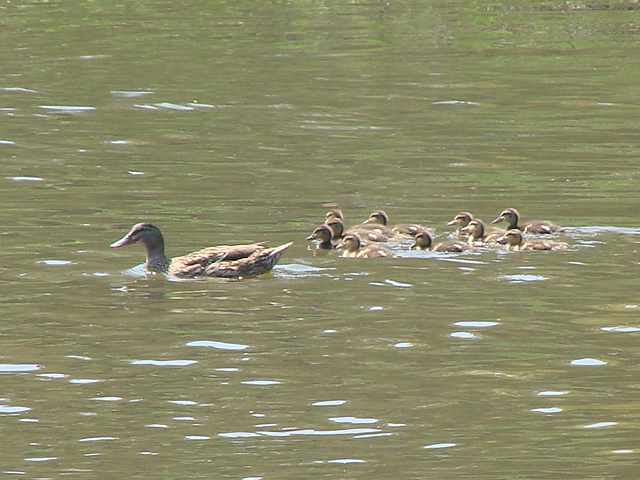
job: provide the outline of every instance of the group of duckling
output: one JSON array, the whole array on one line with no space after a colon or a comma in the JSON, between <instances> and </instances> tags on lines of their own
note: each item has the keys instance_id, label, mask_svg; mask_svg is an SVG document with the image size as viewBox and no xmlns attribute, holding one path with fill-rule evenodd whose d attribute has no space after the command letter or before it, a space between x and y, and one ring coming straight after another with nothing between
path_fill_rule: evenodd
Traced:
<instances>
[{"instance_id":1,"label":"group of duckling","mask_svg":"<svg viewBox=\"0 0 640 480\"><path fill-rule=\"evenodd\" d=\"M326 250L337 249L342 251L342 257L359 258L397 258L403 255L388 247L388 243L400 243L412 239L411 250L429 250L439 252L465 252L477 247L498 244L505 245L507 250L563 250L567 248L567 243L531 237L527 234L545 235L563 232L563 228L549 221L534 221L520 225L520 215L515 208L506 208L491 224L506 222L507 229L488 226L468 212L460 212L447 225L456 227L456 238L449 238L436 243L434 239L435 229L416 224L401 224L390 227L388 215L382 210L375 211L364 222L347 229L344 224L344 216L340 210L330 210L326 214L324 223L313 230L306 240L315 242L317 249Z\"/></svg>"}]
</instances>

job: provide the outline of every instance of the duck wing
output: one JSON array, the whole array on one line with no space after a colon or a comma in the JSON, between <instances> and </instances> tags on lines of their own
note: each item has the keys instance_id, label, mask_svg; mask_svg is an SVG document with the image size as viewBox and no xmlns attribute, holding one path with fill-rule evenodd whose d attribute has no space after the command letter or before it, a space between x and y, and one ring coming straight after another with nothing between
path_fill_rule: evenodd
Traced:
<instances>
[{"instance_id":1,"label":"duck wing","mask_svg":"<svg viewBox=\"0 0 640 480\"><path fill-rule=\"evenodd\" d=\"M180 257L176 257L172 259L170 267L170 273L175 276L182 277L191 277L203 275L207 275L207 267L218 262L227 261L235 261L247 258L265 249L266 243L257 243L255 244L208 247L200 250Z\"/></svg>"},{"instance_id":2,"label":"duck wing","mask_svg":"<svg viewBox=\"0 0 640 480\"><path fill-rule=\"evenodd\" d=\"M293 241L279 246L271 248L264 248L257 250L249 256L232 260L225 258L218 261L207 266L205 270L205 275L228 278L246 278L263 274L269 272L278 262L283 252L293 244Z\"/></svg>"}]
</instances>

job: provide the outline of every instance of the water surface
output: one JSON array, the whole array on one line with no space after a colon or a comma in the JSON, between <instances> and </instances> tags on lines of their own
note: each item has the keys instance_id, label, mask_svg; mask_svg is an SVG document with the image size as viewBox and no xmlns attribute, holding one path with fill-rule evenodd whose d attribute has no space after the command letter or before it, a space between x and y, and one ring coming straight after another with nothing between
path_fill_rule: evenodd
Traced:
<instances>
[{"instance_id":1,"label":"water surface","mask_svg":"<svg viewBox=\"0 0 640 480\"><path fill-rule=\"evenodd\" d=\"M0 270L2 288L0 425L5 443L3 473L40 479L72 475L88 478L283 478L288 477L538 479L633 478L638 464L636 355L638 332L638 159L637 122L638 34L636 12L616 3L609 9L563 9L551 3L516 2L509 7L421 1L405 3L284 2L196 2L176 4L7 4L3 13L0 130L3 264ZM546 217L568 228L558 239L571 244L566 252L508 252L494 247L463 255L408 252L405 245L394 245L407 259L342 259L332 253L318 254L303 240L334 205L344 210L350 225L383 207L395 223L417 222L436 227L440 239L453 233L445 223L465 209L488 222L509 206L520 209L524 220ZM137 221L152 221L164 231L169 255L179 255L209 245L267 240L273 244L295 241L272 274L240 282L215 279L180 282L140 275L141 247L107 248Z\"/></svg>"}]
</instances>

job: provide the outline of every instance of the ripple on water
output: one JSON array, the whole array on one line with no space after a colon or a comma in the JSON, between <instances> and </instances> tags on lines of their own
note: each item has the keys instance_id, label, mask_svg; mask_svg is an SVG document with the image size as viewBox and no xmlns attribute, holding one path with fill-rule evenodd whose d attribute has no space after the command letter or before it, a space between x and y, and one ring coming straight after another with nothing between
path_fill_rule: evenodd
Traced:
<instances>
[{"instance_id":1,"label":"ripple on water","mask_svg":"<svg viewBox=\"0 0 640 480\"><path fill-rule=\"evenodd\" d=\"M11 414L22 413L31 410L31 408L27 407L22 407L14 406L16 407L6 406L0 405L0 414Z\"/></svg>"},{"instance_id":2,"label":"ripple on water","mask_svg":"<svg viewBox=\"0 0 640 480\"><path fill-rule=\"evenodd\" d=\"M363 424L369 424L376 423L380 420L373 418L360 418L349 416L343 417L333 417L328 419L331 421L337 423Z\"/></svg>"},{"instance_id":3,"label":"ripple on water","mask_svg":"<svg viewBox=\"0 0 640 480\"><path fill-rule=\"evenodd\" d=\"M617 422L599 422L597 423L591 424L583 426L583 428L587 429L598 428L613 426L617 425Z\"/></svg>"},{"instance_id":4,"label":"ripple on water","mask_svg":"<svg viewBox=\"0 0 640 480\"><path fill-rule=\"evenodd\" d=\"M353 428L349 429L325 430L303 429L275 432L277 431L262 431L258 433L246 432L231 432L217 434L222 437L234 438L268 436L275 437L285 437L298 435L307 436L320 436L343 435L358 435L374 433L379 433L380 429L366 428Z\"/></svg>"},{"instance_id":5,"label":"ripple on water","mask_svg":"<svg viewBox=\"0 0 640 480\"><path fill-rule=\"evenodd\" d=\"M507 275L499 276L497 280L506 280L512 283L523 283L528 282L543 281L548 280L548 277L537 275L518 274L514 275Z\"/></svg>"},{"instance_id":6,"label":"ripple on water","mask_svg":"<svg viewBox=\"0 0 640 480\"><path fill-rule=\"evenodd\" d=\"M582 358L584 359L579 359L571 361L570 364L576 366L600 366L605 365L608 363L607 362L592 358Z\"/></svg>"},{"instance_id":7,"label":"ripple on water","mask_svg":"<svg viewBox=\"0 0 640 480\"><path fill-rule=\"evenodd\" d=\"M456 446L456 444L454 443L437 443L439 444L434 444L428 445L423 447L423 449L438 449L451 448Z\"/></svg>"},{"instance_id":8,"label":"ripple on water","mask_svg":"<svg viewBox=\"0 0 640 480\"><path fill-rule=\"evenodd\" d=\"M0 364L0 373L18 373L36 371L40 369L40 366L36 364Z\"/></svg>"},{"instance_id":9,"label":"ripple on water","mask_svg":"<svg viewBox=\"0 0 640 480\"><path fill-rule=\"evenodd\" d=\"M346 400L331 400L327 401L321 401L313 403L312 406L338 406L342 405L346 403Z\"/></svg>"},{"instance_id":10,"label":"ripple on water","mask_svg":"<svg viewBox=\"0 0 640 480\"><path fill-rule=\"evenodd\" d=\"M133 365L141 365L164 366L187 366L192 365L198 363L197 361L193 360L169 360L165 361L153 360L134 360L130 362Z\"/></svg>"},{"instance_id":11,"label":"ripple on water","mask_svg":"<svg viewBox=\"0 0 640 480\"><path fill-rule=\"evenodd\" d=\"M186 346L193 347L205 347L226 350L243 350L249 348L249 345L236 344L216 341L194 341L186 344Z\"/></svg>"}]
</instances>

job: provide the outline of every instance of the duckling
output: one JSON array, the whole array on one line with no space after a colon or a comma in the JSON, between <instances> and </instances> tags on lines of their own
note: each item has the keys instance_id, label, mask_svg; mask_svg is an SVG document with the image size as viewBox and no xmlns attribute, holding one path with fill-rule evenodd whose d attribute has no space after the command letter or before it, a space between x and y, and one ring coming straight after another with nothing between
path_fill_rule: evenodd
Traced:
<instances>
[{"instance_id":1,"label":"duckling","mask_svg":"<svg viewBox=\"0 0 640 480\"><path fill-rule=\"evenodd\" d=\"M324 249L327 250L336 248L332 241L333 237L333 233L331 229L326 225L321 225L313 230L313 231L309 236L304 239L308 241L317 240L316 249Z\"/></svg>"},{"instance_id":2,"label":"duckling","mask_svg":"<svg viewBox=\"0 0 640 480\"><path fill-rule=\"evenodd\" d=\"M399 224L391 227L391 231L405 238L410 237L422 232L427 232L431 234L435 233L435 229L416 224ZM366 225L376 225L383 226L388 228L388 216L385 211L379 210L370 214L369 218L363 223Z\"/></svg>"},{"instance_id":3,"label":"duckling","mask_svg":"<svg viewBox=\"0 0 640 480\"><path fill-rule=\"evenodd\" d=\"M164 240L159 228L149 223L138 223L121 239L111 244L110 248L116 248L140 242L146 250L146 260L145 267L147 272L155 274L161 273L183 278L203 276L210 276L230 278L245 278L262 274L271 270L279 260L283 252L293 244L291 242L272 248L266 248L265 243L259 243L244 245L210 247L179 257L170 258L165 255L164 246Z\"/></svg>"},{"instance_id":4,"label":"duckling","mask_svg":"<svg viewBox=\"0 0 640 480\"><path fill-rule=\"evenodd\" d=\"M337 218L343 221L345 220L342 211L338 209L332 209L327 212L325 216L325 222L330 219L333 218Z\"/></svg>"},{"instance_id":5,"label":"duckling","mask_svg":"<svg viewBox=\"0 0 640 480\"><path fill-rule=\"evenodd\" d=\"M332 233L332 240L337 242L341 241L344 235L344 231L345 229L344 224L342 220L336 217L331 218L327 219L324 225L330 229Z\"/></svg>"},{"instance_id":6,"label":"duckling","mask_svg":"<svg viewBox=\"0 0 640 480\"><path fill-rule=\"evenodd\" d=\"M362 246L359 236L352 234L347 234L336 248L344 251L342 256L346 258L400 258L400 255L381 245L372 245Z\"/></svg>"},{"instance_id":7,"label":"duckling","mask_svg":"<svg viewBox=\"0 0 640 480\"><path fill-rule=\"evenodd\" d=\"M493 227L487 229L483 221L479 219L473 219L466 226L459 229L460 234L467 235L469 243L479 242L486 243L495 243L496 239L502 236L506 233L506 230L500 229Z\"/></svg>"},{"instance_id":8,"label":"duckling","mask_svg":"<svg viewBox=\"0 0 640 480\"><path fill-rule=\"evenodd\" d=\"M474 218L472 214L468 212L459 212L453 219L446 224L449 226L455 226L457 227L456 231L456 235L462 235L460 230L468 225Z\"/></svg>"},{"instance_id":9,"label":"duckling","mask_svg":"<svg viewBox=\"0 0 640 480\"><path fill-rule=\"evenodd\" d=\"M417 250L431 250L441 252L462 252L470 249L470 245L464 242L457 240L448 240L441 242L434 246L433 245L433 237L427 232L420 232L414 236L414 244L409 248Z\"/></svg>"},{"instance_id":10,"label":"duckling","mask_svg":"<svg viewBox=\"0 0 640 480\"><path fill-rule=\"evenodd\" d=\"M508 208L503 211L500 214L492 223L498 223L504 221L507 223L507 230L516 229L526 233L545 234L549 234L563 232L563 228L551 222L542 220L543 221L533 221L520 226L518 224L520 215L517 210L513 208Z\"/></svg>"},{"instance_id":11,"label":"duckling","mask_svg":"<svg viewBox=\"0 0 640 480\"><path fill-rule=\"evenodd\" d=\"M565 250L568 245L564 242L559 242L544 240L526 240L522 231L518 229L510 229L502 236L496 240L497 243L507 245L507 250Z\"/></svg>"},{"instance_id":12,"label":"duckling","mask_svg":"<svg viewBox=\"0 0 640 480\"><path fill-rule=\"evenodd\" d=\"M339 218L332 218L324 223L332 230L334 241L342 239L345 234L354 234L358 236L363 243L372 242L380 242L397 241L399 240L396 234L384 226L371 224L361 224L350 228L345 232L344 224Z\"/></svg>"}]
</instances>

